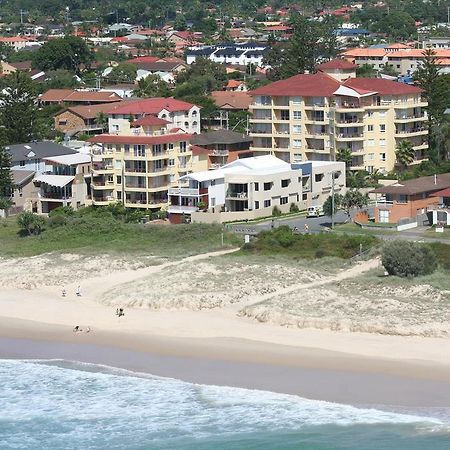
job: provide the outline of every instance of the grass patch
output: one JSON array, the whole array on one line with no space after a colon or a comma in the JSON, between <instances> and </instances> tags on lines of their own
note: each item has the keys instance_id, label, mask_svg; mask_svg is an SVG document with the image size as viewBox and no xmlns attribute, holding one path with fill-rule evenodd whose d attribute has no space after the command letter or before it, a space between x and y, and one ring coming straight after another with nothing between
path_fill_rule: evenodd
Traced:
<instances>
[{"instance_id":1,"label":"grass patch","mask_svg":"<svg viewBox=\"0 0 450 450\"><path fill-rule=\"evenodd\" d=\"M364 235L391 234L398 232L395 228L391 228L384 226L369 228L363 228L359 226L352 222L347 223L335 225L334 230L335 233L347 233Z\"/></svg>"},{"instance_id":2,"label":"grass patch","mask_svg":"<svg viewBox=\"0 0 450 450\"><path fill-rule=\"evenodd\" d=\"M104 253L118 253L130 255L153 255L173 257L181 257L221 249L221 238L222 228L218 225L193 224L175 225L146 225L134 223L127 223L110 215L83 214L72 218L62 225L55 227L47 226L39 236L22 236L14 216L0 222L0 256L6 257L25 256L32 256L55 251L65 252L74 251L85 254ZM243 242L235 235L231 233L224 233L224 247L239 246Z\"/></svg>"},{"instance_id":3,"label":"grass patch","mask_svg":"<svg viewBox=\"0 0 450 450\"><path fill-rule=\"evenodd\" d=\"M365 251L379 244L379 240L372 236L362 236L341 234L337 235L328 233L300 235L293 233L289 227L281 226L273 230L260 232L256 239L249 243L244 245L241 252L244 254L259 254L267 256L281 254L294 258L318 259L328 257L336 257L346 259L353 257L359 253L360 249Z\"/></svg>"}]
</instances>

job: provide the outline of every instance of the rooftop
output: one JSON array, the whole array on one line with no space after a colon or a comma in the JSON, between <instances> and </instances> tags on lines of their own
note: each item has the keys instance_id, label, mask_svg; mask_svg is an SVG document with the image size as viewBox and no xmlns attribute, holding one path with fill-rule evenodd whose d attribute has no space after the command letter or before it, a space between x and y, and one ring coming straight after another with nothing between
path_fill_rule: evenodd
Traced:
<instances>
[{"instance_id":1,"label":"rooftop","mask_svg":"<svg viewBox=\"0 0 450 450\"><path fill-rule=\"evenodd\" d=\"M43 141L39 142L35 142L11 145L7 148L11 154L13 163L24 160L31 159L40 159L53 156L76 154L76 151L65 146L49 141Z\"/></svg>"},{"instance_id":2,"label":"rooftop","mask_svg":"<svg viewBox=\"0 0 450 450\"><path fill-rule=\"evenodd\" d=\"M212 91L211 95L215 103L219 108L224 109L240 109L247 110L252 101L252 99L248 92L234 91Z\"/></svg>"},{"instance_id":3,"label":"rooftop","mask_svg":"<svg viewBox=\"0 0 450 450\"><path fill-rule=\"evenodd\" d=\"M112 114L124 115L131 114L135 115L148 114L157 114L163 110L166 110L170 112L185 111L189 110L196 105L172 98L149 98L151 99L137 100L128 102L120 107L109 112Z\"/></svg>"},{"instance_id":4,"label":"rooftop","mask_svg":"<svg viewBox=\"0 0 450 450\"><path fill-rule=\"evenodd\" d=\"M192 139L192 144L200 146L215 144L234 144L252 142L252 138L250 136L230 130L223 129L219 130L211 131L196 135Z\"/></svg>"},{"instance_id":5,"label":"rooftop","mask_svg":"<svg viewBox=\"0 0 450 450\"><path fill-rule=\"evenodd\" d=\"M376 189L370 192L385 194L392 194L411 195L423 193L439 191L450 187L450 173L445 173L436 175L417 178L415 179L398 182L394 184Z\"/></svg>"},{"instance_id":6,"label":"rooftop","mask_svg":"<svg viewBox=\"0 0 450 450\"><path fill-rule=\"evenodd\" d=\"M355 70L358 66L344 59L334 59L327 62L321 64L317 66L318 71L319 70Z\"/></svg>"}]
</instances>

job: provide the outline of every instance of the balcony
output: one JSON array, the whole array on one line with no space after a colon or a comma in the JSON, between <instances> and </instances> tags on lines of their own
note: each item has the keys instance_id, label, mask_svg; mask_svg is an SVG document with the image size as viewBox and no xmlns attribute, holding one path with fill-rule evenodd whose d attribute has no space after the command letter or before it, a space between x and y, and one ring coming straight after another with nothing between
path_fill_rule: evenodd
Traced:
<instances>
[{"instance_id":1,"label":"balcony","mask_svg":"<svg viewBox=\"0 0 450 450\"><path fill-rule=\"evenodd\" d=\"M338 134L335 139L338 141L353 141L362 140L365 138L364 137L363 133L358 133L344 134L340 133L342 134Z\"/></svg>"},{"instance_id":2,"label":"balcony","mask_svg":"<svg viewBox=\"0 0 450 450\"><path fill-rule=\"evenodd\" d=\"M364 126L363 119L364 118L354 118L352 119L344 119L336 120L335 125L338 127L350 127L348 126L360 127Z\"/></svg>"},{"instance_id":3,"label":"balcony","mask_svg":"<svg viewBox=\"0 0 450 450\"><path fill-rule=\"evenodd\" d=\"M193 212L195 212L199 210L199 208L195 206L194 206L173 205L172 205L168 207L168 213L176 213L180 214L185 213L189 214Z\"/></svg>"},{"instance_id":4,"label":"balcony","mask_svg":"<svg viewBox=\"0 0 450 450\"><path fill-rule=\"evenodd\" d=\"M396 116L394 121L396 122L403 123L407 123L411 122L422 121L427 120L427 115L425 114L421 114L423 115L402 116Z\"/></svg>"},{"instance_id":5,"label":"balcony","mask_svg":"<svg viewBox=\"0 0 450 450\"><path fill-rule=\"evenodd\" d=\"M395 135L395 137L402 137L400 138L417 136L423 135L427 135L429 130L425 127L417 127L412 129L404 130L396 130Z\"/></svg>"},{"instance_id":6,"label":"balcony","mask_svg":"<svg viewBox=\"0 0 450 450\"><path fill-rule=\"evenodd\" d=\"M209 155L210 156L227 156L229 155L229 151L227 150L221 150L213 149L215 150L210 150Z\"/></svg>"},{"instance_id":7,"label":"balcony","mask_svg":"<svg viewBox=\"0 0 450 450\"><path fill-rule=\"evenodd\" d=\"M95 182L91 183L92 190L93 189L100 190L112 190L114 187L114 182L112 181L107 181L103 182Z\"/></svg>"},{"instance_id":8,"label":"balcony","mask_svg":"<svg viewBox=\"0 0 450 450\"><path fill-rule=\"evenodd\" d=\"M239 200L248 200L248 192L243 191L237 192L239 191L228 191L226 195L227 200L228 199Z\"/></svg>"},{"instance_id":9,"label":"balcony","mask_svg":"<svg viewBox=\"0 0 450 450\"><path fill-rule=\"evenodd\" d=\"M175 188L169 188L168 191L168 195L185 196L200 196L200 190L197 188L191 188L177 187Z\"/></svg>"}]
</instances>

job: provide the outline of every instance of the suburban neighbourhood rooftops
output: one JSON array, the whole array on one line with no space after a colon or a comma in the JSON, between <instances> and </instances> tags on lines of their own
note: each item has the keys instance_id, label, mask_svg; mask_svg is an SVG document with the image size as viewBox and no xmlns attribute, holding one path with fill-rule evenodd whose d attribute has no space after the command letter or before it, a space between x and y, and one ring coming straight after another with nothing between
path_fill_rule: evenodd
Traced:
<instances>
[{"instance_id":1,"label":"suburban neighbourhood rooftops","mask_svg":"<svg viewBox=\"0 0 450 450\"><path fill-rule=\"evenodd\" d=\"M128 102L118 108L111 110L110 114L124 115L129 114L139 115L142 114L158 114L160 111L165 110L172 112L189 110L196 105L172 98L150 98L152 99L137 100Z\"/></svg>"},{"instance_id":2,"label":"suburban neighbourhood rooftops","mask_svg":"<svg viewBox=\"0 0 450 450\"><path fill-rule=\"evenodd\" d=\"M69 89L51 89L42 94L40 98L41 102L92 102L103 103L114 102L122 100L120 96L113 92L93 91L80 91Z\"/></svg>"}]
</instances>

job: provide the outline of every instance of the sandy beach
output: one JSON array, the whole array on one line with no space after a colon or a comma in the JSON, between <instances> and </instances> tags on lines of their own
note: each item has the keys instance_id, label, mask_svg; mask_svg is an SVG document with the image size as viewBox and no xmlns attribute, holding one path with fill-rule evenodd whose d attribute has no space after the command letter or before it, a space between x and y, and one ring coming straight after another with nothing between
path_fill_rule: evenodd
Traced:
<instances>
[{"instance_id":1,"label":"sandy beach","mask_svg":"<svg viewBox=\"0 0 450 450\"><path fill-rule=\"evenodd\" d=\"M373 259L350 267L331 267L325 275L314 268L299 268L288 272L276 262L263 268L255 264L246 269L244 262L230 262L226 251L214 254L193 256L181 261L166 261L158 265L141 264L133 266L125 261L107 270L81 275L73 265L71 277L65 270L58 279L57 266L49 277L51 282L22 283L33 278L33 271L39 268L39 259L34 260L38 268L28 266L23 273L10 261L2 262L0 306L0 358L68 359L110 365L200 383L236 386L298 394L304 397L361 405L378 404L412 407L450 406L450 340L443 332L439 338L408 331L418 329L414 323L401 324L408 333L370 333L326 326L296 325L258 318L247 312L252 308L260 308L264 302L281 302L315 289L332 290L379 266L379 262ZM186 267L201 268L202 277L221 275L220 267L236 279L236 284L229 285L226 277L214 288L210 283L185 272ZM114 312L118 306L125 307L125 316L118 318ZM256 282L269 276L271 271L273 283L269 285ZM8 263L14 267L14 282L9 281ZM72 333L75 324L90 332ZM82 289L82 297L74 295L79 283ZM62 285L67 291L67 297L61 297ZM282 269L284 277L272 276ZM182 290L187 294L184 298L177 294ZM230 264L235 264L235 271L229 271ZM426 329L433 329L430 321ZM167 297L167 304L160 303Z\"/></svg>"}]
</instances>

